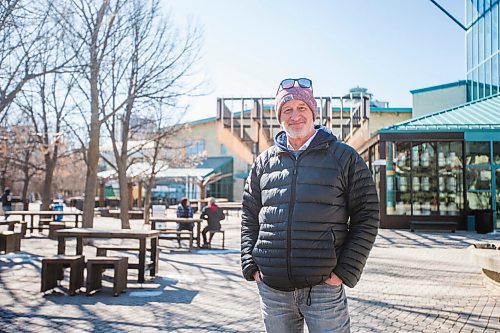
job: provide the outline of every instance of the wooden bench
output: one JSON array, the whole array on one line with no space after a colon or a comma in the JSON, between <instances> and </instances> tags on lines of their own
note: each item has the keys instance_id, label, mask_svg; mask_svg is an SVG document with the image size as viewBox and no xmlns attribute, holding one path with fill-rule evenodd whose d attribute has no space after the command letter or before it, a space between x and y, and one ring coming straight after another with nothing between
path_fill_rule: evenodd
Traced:
<instances>
[{"instance_id":1,"label":"wooden bench","mask_svg":"<svg viewBox=\"0 0 500 333\"><path fill-rule=\"evenodd\" d=\"M114 245L97 245L96 248L96 256L98 257L102 257L107 256L107 251L139 251L139 246L134 246Z\"/></svg>"},{"instance_id":2,"label":"wooden bench","mask_svg":"<svg viewBox=\"0 0 500 333\"><path fill-rule=\"evenodd\" d=\"M21 235L23 238L26 234L27 228L27 222L18 220L9 220L5 221L0 221L0 226L7 226L9 231L15 231L15 227L16 225L20 225L20 229Z\"/></svg>"},{"instance_id":3,"label":"wooden bench","mask_svg":"<svg viewBox=\"0 0 500 333\"><path fill-rule=\"evenodd\" d=\"M21 237L25 237L26 236L27 228L27 222L25 221L19 221L18 224L20 225L20 229Z\"/></svg>"},{"instance_id":4,"label":"wooden bench","mask_svg":"<svg viewBox=\"0 0 500 333\"><path fill-rule=\"evenodd\" d=\"M21 236L21 232L7 231L2 231L4 232L0 232L0 251L2 251L5 253L15 252L20 251Z\"/></svg>"},{"instance_id":5,"label":"wooden bench","mask_svg":"<svg viewBox=\"0 0 500 333\"><path fill-rule=\"evenodd\" d=\"M42 258L41 283L41 292L45 292L58 286L58 282L64 279L64 268L70 268L69 295L75 295L76 291L84 286L84 275L85 261L83 255L70 256L64 255L58 255L58 256Z\"/></svg>"},{"instance_id":6,"label":"wooden bench","mask_svg":"<svg viewBox=\"0 0 500 333\"><path fill-rule=\"evenodd\" d=\"M67 228L64 222L50 222L49 225L49 233L48 237L51 239L57 239L57 236L56 231L59 230Z\"/></svg>"},{"instance_id":7,"label":"wooden bench","mask_svg":"<svg viewBox=\"0 0 500 333\"><path fill-rule=\"evenodd\" d=\"M41 233L43 229L49 229L51 221L52 222L54 222L54 220L52 216L50 215L40 215L38 225L38 229L39 233Z\"/></svg>"},{"instance_id":8,"label":"wooden bench","mask_svg":"<svg viewBox=\"0 0 500 333\"><path fill-rule=\"evenodd\" d=\"M410 231L414 233L416 229L423 230L449 230L453 233L455 232L458 223L453 221L410 221Z\"/></svg>"},{"instance_id":9,"label":"wooden bench","mask_svg":"<svg viewBox=\"0 0 500 333\"><path fill-rule=\"evenodd\" d=\"M86 263L87 270L86 291L87 295L102 288L102 274L104 269L112 268L114 270L113 279L113 295L117 296L127 288L127 279L128 257L98 257L87 259L87 265Z\"/></svg>"},{"instance_id":10,"label":"wooden bench","mask_svg":"<svg viewBox=\"0 0 500 333\"><path fill-rule=\"evenodd\" d=\"M189 250L192 250L193 244L193 231L189 230L166 229L156 229L160 231L160 234L159 239L176 240L188 240L189 242Z\"/></svg>"},{"instance_id":11,"label":"wooden bench","mask_svg":"<svg viewBox=\"0 0 500 333\"><path fill-rule=\"evenodd\" d=\"M109 251L124 251L128 252L131 251L135 251L139 252L140 248L137 246L114 245L96 245L96 257L106 257ZM128 261L128 269L139 269L139 262L132 262ZM153 262L146 259L145 265L146 269L148 269L153 266ZM156 253L156 263L159 259L159 250ZM147 247L146 251L151 251L151 249Z\"/></svg>"}]
</instances>

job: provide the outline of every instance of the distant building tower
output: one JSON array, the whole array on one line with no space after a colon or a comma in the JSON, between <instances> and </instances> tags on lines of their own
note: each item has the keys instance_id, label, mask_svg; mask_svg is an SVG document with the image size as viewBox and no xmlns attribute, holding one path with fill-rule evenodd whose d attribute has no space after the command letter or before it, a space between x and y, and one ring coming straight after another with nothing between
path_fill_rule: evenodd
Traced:
<instances>
[{"instance_id":1,"label":"distant building tower","mask_svg":"<svg viewBox=\"0 0 500 333\"><path fill-rule=\"evenodd\" d=\"M381 108L388 108L389 106L389 102L383 101L379 101L373 98L373 94L369 92L367 88L357 86L357 87L352 88L350 89L348 94L344 95L343 98L351 98L354 100L360 100L362 96L368 96L370 100L370 107Z\"/></svg>"}]
</instances>

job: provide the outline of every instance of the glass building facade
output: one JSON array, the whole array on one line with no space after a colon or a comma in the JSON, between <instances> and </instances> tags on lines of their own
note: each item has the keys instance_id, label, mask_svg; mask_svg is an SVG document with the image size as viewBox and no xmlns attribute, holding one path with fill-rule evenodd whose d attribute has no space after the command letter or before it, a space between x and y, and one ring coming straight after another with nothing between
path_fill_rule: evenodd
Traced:
<instances>
[{"instance_id":1,"label":"glass building facade","mask_svg":"<svg viewBox=\"0 0 500 333\"><path fill-rule=\"evenodd\" d=\"M466 22L467 30L466 35L467 81L468 83L467 96L468 101L473 101L499 93L499 83L500 72L499 59L499 48L500 40L499 29L500 21L499 0L466 0Z\"/></svg>"},{"instance_id":2,"label":"glass building facade","mask_svg":"<svg viewBox=\"0 0 500 333\"><path fill-rule=\"evenodd\" d=\"M386 127L378 131L376 139L371 141L361 153L371 168L379 195L381 207L381 228L411 228L415 226L452 229L453 226L460 230L475 230L481 233L485 233L500 229L500 95L492 96Z\"/></svg>"}]
</instances>

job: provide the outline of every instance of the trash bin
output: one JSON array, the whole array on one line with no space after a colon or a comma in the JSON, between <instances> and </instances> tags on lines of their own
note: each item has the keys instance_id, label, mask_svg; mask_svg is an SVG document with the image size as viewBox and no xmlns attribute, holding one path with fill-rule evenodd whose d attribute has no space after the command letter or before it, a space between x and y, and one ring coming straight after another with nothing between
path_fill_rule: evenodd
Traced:
<instances>
[{"instance_id":1,"label":"trash bin","mask_svg":"<svg viewBox=\"0 0 500 333\"><path fill-rule=\"evenodd\" d=\"M467 230L470 231L475 231L475 215L468 215L467 218Z\"/></svg>"},{"instance_id":2,"label":"trash bin","mask_svg":"<svg viewBox=\"0 0 500 333\"><path fill-rule=\"evenodd\" d=\"M493 231L493 215L492 210L477 210L475 213L475 224L476 232L480 234L482 234L489 233Z\"/></svg>"},{"instance_id":3,"label":"trash bin","mask_svg":"<svg viewBox=\"0 0 500 333\"><path fill-rule=\"evenodd\" d=\"M64 207L62 203L55 203L52 205L52 209L55 211L63 211L63 207ZM63 215L55 215L53 220L59 222L62 221Z\"/></svg>"}]
</instances>

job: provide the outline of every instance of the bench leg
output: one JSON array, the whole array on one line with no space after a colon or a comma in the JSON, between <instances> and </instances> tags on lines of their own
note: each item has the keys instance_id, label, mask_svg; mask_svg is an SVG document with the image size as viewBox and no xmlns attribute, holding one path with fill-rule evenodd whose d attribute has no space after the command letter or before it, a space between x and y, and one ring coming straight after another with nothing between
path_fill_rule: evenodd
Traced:
<instances>
[{"instance_id":1,"label":"bench leg","mask_svg":"<svg viewBox=\"0 0 500 333\"><path fill-rule=\"evenodd\" d=\"M15 236L15 252L17 252L21 250L21 234L22 233L18 232L14 234Z\"/></svg>"},{"instance_id":2,"label":"bench leg","mask_svg":"<svg viewBox=\"0 0 500 333\"><path fill-rule=\"evenodd\" d=\"M58 280L62 280L63 270L62 264L48 263L42 263L41 280L41 293L54 288L58 286Z\"/></svg>"},{"instance_id":3,"label":"bench leg","mask_svg":"<svg viewBox=\"0 0 500 333\"><path fill-rule=\"evenodd\" d=\"M14 235L8 235L10 236L6 237L5 246L5 251L6 253L15 252L16 250L16 241L17 237Z\"/></svg>"},{"instance_id":4,"label":"bench leg","mask_svg":"<svg viewBox=\"0 0 500 333\"><path fill-rule=\"evenodd\" d=\"M4 251L2 252L7 253L6 250L6 237L4 236L0 236L0 251Z\"/></svg>"},{"instance_id":5,"label":"bench leg","mask_svg":"<svg viewBox=\"0 0 500 333\"><path fill-rule=\"evenodd\" d=\"M93 291L98 290L102 288L102 272L101 265L95 264L87 264L87 273L86 290L86 294L89 295Z\"/></svg>"},{"instance_id":6,"label":"bench leg","mask_svg":"<svg viewBox=\"0 0 500 333\"><path fill-rule=\"evenodd\" d=\"M74 262L70 264L70 282L69 291L70 295L75 295L76 291L83 287L84 285L83 280L84 282L84 260L82 257L82 260L79 260Z\"/></svg>"},{"instance_id":7,"label":"bench leg","mask_svg":"<svg viewBox=\"0 0 500 333\"><path fill-rule=\"evenodd\" d=\"M114 273L113 286L113 290L114 296L118 296L121 292L124 292L127 286L127 270L128 262L126 261L122 261L116 264L115 265Z\"/></svg>"},{"instance_id":8,"label":"bench leg","mask_svg":"<svg viewBox=\"0 0 500 333\"><path fill-rule=\"evenodd\" d=\"M20 223L21 227L21 236L24 237L26 236L27 228L27 223L23 221Z\"/></svg>"}]
</instances>

